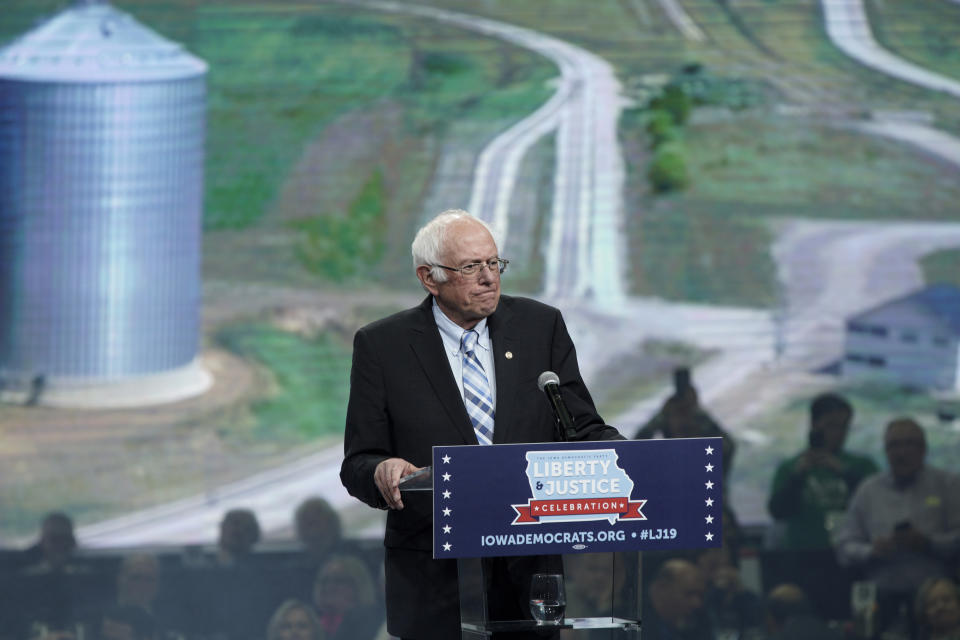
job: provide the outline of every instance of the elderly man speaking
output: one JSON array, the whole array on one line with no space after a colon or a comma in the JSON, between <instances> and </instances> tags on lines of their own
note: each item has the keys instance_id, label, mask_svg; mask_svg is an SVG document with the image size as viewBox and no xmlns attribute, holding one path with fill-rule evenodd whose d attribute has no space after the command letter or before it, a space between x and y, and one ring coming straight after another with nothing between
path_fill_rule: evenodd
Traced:
<instances>
[{"instance_id":1,"label":"elderly man speaking","mask_svg":"<svg viewBox=\"0 0 960 640\"><path fill-rule=\"evenodd\" d=\"M399 494L399 479L430 464L432 446L543 442L556 440L555 420L537 385L537 377L547 369L559 375L562 396L575 422L577 440L620 439L619 432L601 420L580 375L575 350L559 310L529 299L500 295L501 275L507 266L487 225L465 212L457 210L443 212L419 230L411 246L416 274L428 295L420 305L360 328L355 337L341 479L350 493L372 507L390 509L385 532L386 601L389 633L408 640L449 640L460 637L456 562L431 559L431 502L427 494ZM501 619L528 618L527 600L531 574L559 566L556 556L489 559L486 571L492 578L487 601L493 615Z\"/></svg>"}]
</instances>

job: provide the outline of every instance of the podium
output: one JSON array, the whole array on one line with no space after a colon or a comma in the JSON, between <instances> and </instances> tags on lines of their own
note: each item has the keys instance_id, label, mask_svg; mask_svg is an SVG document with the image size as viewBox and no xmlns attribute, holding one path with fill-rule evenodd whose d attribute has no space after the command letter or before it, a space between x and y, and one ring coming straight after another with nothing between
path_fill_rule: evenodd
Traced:
<instances>
[{"instance_id":1,"label":"podium","mask_svg":"<svg viewBox=\"0 0 960 640\"><path fill-rule=\"evenodd\" d=\"M640 553L632 552L581 554L562 557L567 604L564 617L560 623L539 625L531 618L516 620L501 620L492 615L488 606L484 560L480 558L458 558L458 571L460 595L461 639L468 640L488 638L495 632L512 632L525 631L548 639L552 630L565 629L592 640L620 638L639 640L641 596L640 585Z\"/></svg>"},{"instance_id":2,"label":"podium","mask_svg":"<svg viewBox=\"0 0 960 640\"><path fill-rule=\"evenodd\" d=\"M433 448L433 466L402 479L400 491L431 491L434 505L434 558L457 559L462 640L478 640L502 632L522 632L530 638L580 637L591 640L622 638L639 640L641 625L641 550L664 550L719 546L722 538L721 521L722 474L719 437L698 439L487 445ZM538 624L527 610L505 619L495 601L502 593L491 593L487 586L503 576L503 565L520 556L535 556L557 568L561 562L567 603L560 622ZM528 598L529 584L524 585L522 572L510 585L514 605ZM524 608L521 604L508 609L515 613Z\"/></svg>"}]
</instances>

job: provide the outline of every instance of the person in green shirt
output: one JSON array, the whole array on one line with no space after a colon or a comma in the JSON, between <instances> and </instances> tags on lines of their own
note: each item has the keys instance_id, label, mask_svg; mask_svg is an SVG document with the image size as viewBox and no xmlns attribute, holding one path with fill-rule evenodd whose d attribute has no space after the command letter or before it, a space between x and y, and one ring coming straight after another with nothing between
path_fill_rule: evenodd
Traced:
<instances>
[{"instance_id":1,"label":"person in green shirt","mask_svg":"<svg viewBox=\"0 0 960 640\"><path fill-rule=\"evenodd\" d=\"M831 547L831 530L838 524L856 487L864 478L877 472L878 468L872 459L866 456L848 452L843 449L853 416L853 408L845 398L836 393L823 393L812 400L810 407L809 445L805 450L781 463L775 473L768 503L768 509L773 518L785 526L781 547L792 550L827 549Z\"/></svg>"}]
</instances>

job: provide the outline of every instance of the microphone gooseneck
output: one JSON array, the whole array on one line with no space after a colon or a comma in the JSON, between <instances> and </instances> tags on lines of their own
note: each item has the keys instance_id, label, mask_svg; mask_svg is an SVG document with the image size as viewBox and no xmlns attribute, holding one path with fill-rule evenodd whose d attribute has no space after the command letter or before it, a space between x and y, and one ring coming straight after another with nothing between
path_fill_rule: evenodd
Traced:
<instances>
[{"instance_id":1,"label":"microphone gooseneck","mask_svg":"<svg viewBox=\"0 0 960 640\"><path fill-rule=\"evenodd\" d=\"M558 375L551 371L544 371L538 378L538 388L545 393L553 411L559 427L558 431L563 441L570 441L576 439L576 429L572 418L566 407L560 392Z\"/></svg>"}]
</instances>

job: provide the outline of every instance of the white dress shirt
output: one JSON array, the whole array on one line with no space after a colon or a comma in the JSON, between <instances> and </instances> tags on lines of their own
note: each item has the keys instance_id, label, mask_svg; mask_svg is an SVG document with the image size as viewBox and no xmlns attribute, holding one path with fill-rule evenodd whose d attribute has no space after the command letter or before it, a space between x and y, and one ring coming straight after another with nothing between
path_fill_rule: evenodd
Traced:
<instances>
[{"instance_id":1,"label":"white dress shirt","mask_svg":"<svg viewBox=\"0 0 960 640\"><path fill-rule=\"evenodd\" d=\"M461 349L461 339L465 330L447 317L439 307L435 298L432 307L434 317L442 338L445 352L462 397L464 393L463 382L463 361L464 355ZM496 406L496 388L494 362L492 347L492 343L487 325L487 319L485 317L472 329L478 333L479 338L474 352L483 367L487 380L494 409Z\"/></svg>"}]
</instances>

